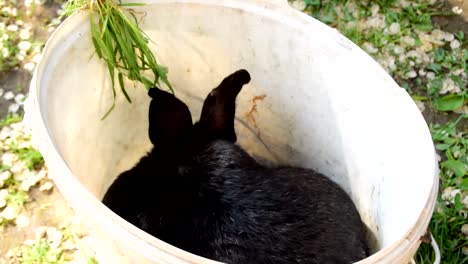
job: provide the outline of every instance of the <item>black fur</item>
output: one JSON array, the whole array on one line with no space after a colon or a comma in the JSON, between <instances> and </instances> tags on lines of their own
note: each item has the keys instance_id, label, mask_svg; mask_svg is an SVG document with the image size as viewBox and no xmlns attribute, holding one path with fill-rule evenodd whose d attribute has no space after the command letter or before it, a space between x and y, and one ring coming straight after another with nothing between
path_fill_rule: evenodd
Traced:
<instances>
[{"instance_id":1,"label":"black fur","mask_svg":"<svg viewBox=\"0 0 468 264\"><path fill-rule=\"evenodd\" d=\"M352 201L338 185L312 170L288 167L269 168L260 165L235 143L236 137L234 129L235 99L244 84L251 80L247 71L240 70L225 78L221 84L209 94L204 103L200 121L193 126L188 107L172 95L156 88L150 89L149 95L153 98L149 110L149 136L154 146L153 150L132 169L121 174L106 193L103 202L116 213L138 227L160 239L185 250L205 257L228 263L312 263L352 263L368 256L364 227Z\"/></svg>"}]
</instances>

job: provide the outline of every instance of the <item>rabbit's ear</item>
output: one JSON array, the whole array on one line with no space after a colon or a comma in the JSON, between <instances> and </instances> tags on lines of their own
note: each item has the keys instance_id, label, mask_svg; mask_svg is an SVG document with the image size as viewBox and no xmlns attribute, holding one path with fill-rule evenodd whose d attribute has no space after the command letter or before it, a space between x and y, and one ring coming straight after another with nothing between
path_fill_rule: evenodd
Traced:
<instances>
[{"instance_id":1,"label":"rabbit's ear","mask_svg":"<svg viewBox=\"0 0 468 264\"><path fill-rule=\"evenodd\" d=\"M219 139L227 140L233 142L237 140L234 128L235 106L236 97L244 85L250 82L250 74L245 70L239 70L225 78L217 88L213 89L205 99L200 119L197 125L202 133L201 136L210 140Z\"/></svg>"},{"instance_id":2,"label":"rabbit's ear","mask_svg":"<svg viewBox=\"0 0 468 264\"><path fill-rule=\"evenodd\" d=\"M169 143L172 141L176 141L184 139L190 133L192 126L192 121L190 112L187 106L173 95L167 92L161 90L155 87L149 90L148 94L152 99L149 109L149 135L151 142L155 145L158 143Z\"/></svg>"}]
</instances>

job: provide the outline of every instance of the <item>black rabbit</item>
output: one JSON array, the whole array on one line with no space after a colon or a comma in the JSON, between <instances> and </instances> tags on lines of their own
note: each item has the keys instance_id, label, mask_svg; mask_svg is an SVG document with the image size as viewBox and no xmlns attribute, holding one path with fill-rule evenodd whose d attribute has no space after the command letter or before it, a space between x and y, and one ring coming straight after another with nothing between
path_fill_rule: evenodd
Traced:
<instances>
[{"instance_id":1,"label":"black rabbit","mask_svg":"<svg viewBox=\"0 0 468 264\"><path fill-rule=\"evenodd\" d=\"M236 144L236 135L234 130L235 100L243 85L250 81L249 72L240 69L226 78L206 97L199 122L193 125L189 110L185 104L172 95L156 88L150 89L149 94L152 98L149 110L149 137L154 146L153 150L133 168L121 174L106 193L103 202L116 213L133 224L164 241L195 254L223 262L236 264L261 263L352 263L369 256L364 226L354 205L346 193L336 184L322 175L309 169L286 167L271 168L262 166Z\"/></svg>"}]
</instances>

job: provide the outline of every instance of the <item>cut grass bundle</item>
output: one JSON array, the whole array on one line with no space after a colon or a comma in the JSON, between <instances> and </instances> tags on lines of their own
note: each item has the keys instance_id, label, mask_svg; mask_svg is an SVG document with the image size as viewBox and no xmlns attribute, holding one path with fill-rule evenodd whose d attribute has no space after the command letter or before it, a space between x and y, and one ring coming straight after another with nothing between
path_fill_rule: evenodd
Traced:
<instances>
[{"instance_id":1,"label":"cut grass bundle","mask_svg":"<svg viewBox=\"0 0 468 264\"><path fill-rule=\"evenodd\" d=\"M140 3L117 3L112 0L72 0L67 3L64 14L69 15L79 9L85 9L90 10L90 24L93 44L98 57L106 62L112 85L113 101L112 105L102 118L104 119L114 108L117 93L115 87L115 80L116 74L120 89L127 101L131 103L131 100L125 88L124 81L124 76L130 80L138 82L142 84L148 89L157 85L161 80L173 92L172 86L170 84L167 77L167 68L159 64L148 46L150 40L146 34L138 27L135 11L124 7L139 6L144 5ZM144 75L145 72L150 72L154 78L149 78Z\"/></svg>"}]
</instances>

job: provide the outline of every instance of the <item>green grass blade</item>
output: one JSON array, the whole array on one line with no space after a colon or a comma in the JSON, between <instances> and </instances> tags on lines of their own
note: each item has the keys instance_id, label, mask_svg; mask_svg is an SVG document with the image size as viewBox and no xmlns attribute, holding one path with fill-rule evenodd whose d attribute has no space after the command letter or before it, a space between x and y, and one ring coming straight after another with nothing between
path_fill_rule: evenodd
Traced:
<instances>
[{"instance_id":1,"label":"green grass blade","mask_svg":"<svg viewBox=\"0 0 468 264\"><path fill-rule=\"evenodd\" d=\"M121 73L119 73L118 76L119 83L121 88L121 90L128 102L132 103L132 102L125 89L123 78L123 74Z\"/></svg>"}]
</instances>

